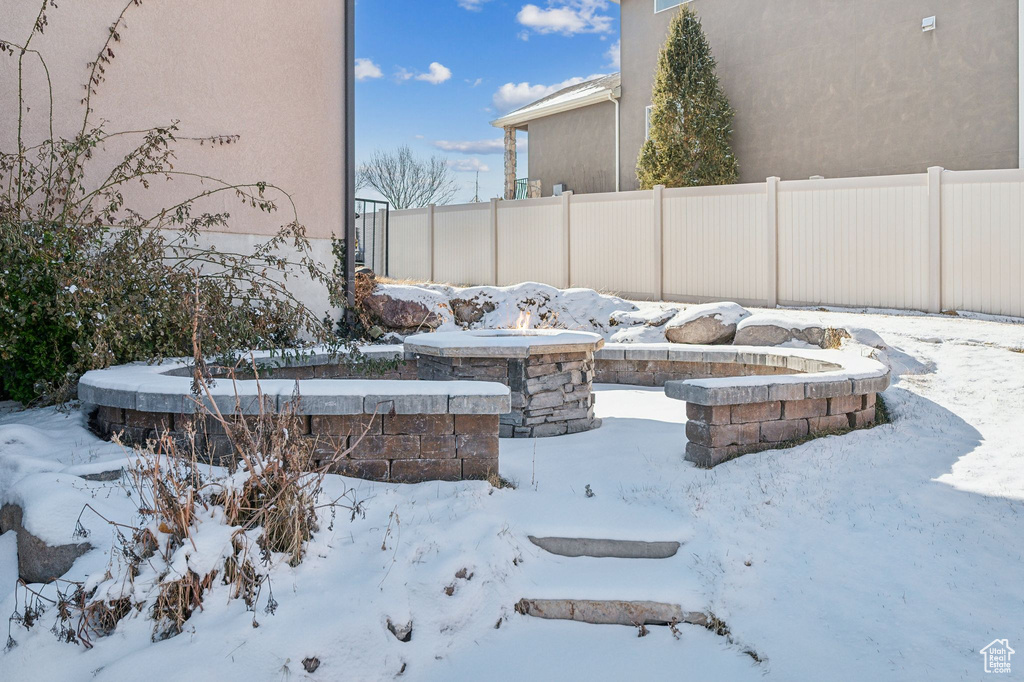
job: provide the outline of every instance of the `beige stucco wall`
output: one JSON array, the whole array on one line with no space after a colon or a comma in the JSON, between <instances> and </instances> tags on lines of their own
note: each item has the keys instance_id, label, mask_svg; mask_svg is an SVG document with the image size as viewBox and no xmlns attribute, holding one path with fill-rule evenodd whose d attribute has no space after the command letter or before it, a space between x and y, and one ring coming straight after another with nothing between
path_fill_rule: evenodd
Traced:
<instances>
[{"instance_id":1,"label":"beige stucco wall","mask_svg":"<svg viewBox=\"0 0 1024 682\"><path fill-rule=\"evenodd\" d=\"M1018 157L1018 0L861 0L853 3L834 0L693 0L717 59L719 76L736 112L733 142L743 182L763 181L768 176L796 179L819 175L835 177L920 172L933 165L962 170L1017 167ZM657 57L675 10L654 14L652 0L622 0L622 189L636 188L635 161L645 136L645 107L649 104ZM921 19L936 15L938 30L922 33Z\"/></svg>"},{"instance_id":2,"label":"beige stucco wall","mask_svg":"<svg viewBox=\"0 0 1024 682\"><path fill-rule=\"evenodd\" d=\"M324 238L341 231L341 186L344 163L341 139L343 30L340 3L324 0L285 3L278 0L165 0L146 2L129 10L121 41L112 47L116 56L93 102L95 120L105 119L108 131L145 128L180 120L181 136L241 135L239 143L216 148L182 141L175 168L216 176L232 182L268 181L291 193L311 237ZM83 85L87 77L86 63L92 61L126 0L81 0L48 10L49 26L31 45L45 55L53 80L57 134L72 135L81 125ZM286 210L268 218L242 208L235 196L223 195L204 209L231 211L233 232L268 234L291 218ZM0 54L0 148L14 148L16 60ZM28 34L41 0L4 0L0 5L0 38L21 43ZM30 142L41 140L45 130L47 100L42 68L26 59L26 91L30 107ZM132 199L140 206L167 206L184 197L193 188L187 181L158 182L151 191ZM109 149L105 161L116 160L118 149Z\"/></svg>"},{"instance_id":3,"label":"beige stucco wall","mask_svg":"<svg viewBox=\"0 0 1024 682\"><path fill-rule=\"evenodd\" d=\"M529 152L528 159L529 179L542 181L542 196L551 196L554 184L565 183L576 194L615 191L614 166L615 104L604 102L530 121L528 128Z\"/></svg>"}]
</instances>

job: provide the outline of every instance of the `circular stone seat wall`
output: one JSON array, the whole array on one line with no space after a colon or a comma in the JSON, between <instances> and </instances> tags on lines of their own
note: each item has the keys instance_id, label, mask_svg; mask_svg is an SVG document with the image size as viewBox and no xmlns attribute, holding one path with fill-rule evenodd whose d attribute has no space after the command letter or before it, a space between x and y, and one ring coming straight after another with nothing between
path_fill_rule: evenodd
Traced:
<instances>
[{"instance_id":1,"label":"circular stone seat wall","mask_svg":"<svg viewBox=\"0 0 1024 682\"><path fill-rule=\"evenodd\" d=\"M394 379L325 379L316 377L364 375L368 367L325 355L302 357L287 367L273 367L281 361L262 354L256 358L268 377L255 380L216 379L210 389L213 405L229 419L255 420L260 415L272 420L279 414L294 413L296 422L289 425L309 445L316 465L329 465L332 473L374 480L409 483L433 480L482 479L498 472L498 417L510 409L509 388L496 382L434 382ZM79 383L79 400L96 408L91 424L102 437L118 434L127 445L143 445L166 434L190 448L204 461L222 465L233 463L238 457L222 423L208 414L211 397L194 398L190 367L181 360L154 365L136 364L88 372ZM408 367L401 347L365 349L371 360L388 361L392 368Z\"/></svg>"},{"instance_id":2,"label":"circular stone seat wall","mask_svg":"<svg viewBox=\"0 0 1024 682\"><path fill-rule=\"evenodd\" d=\"M811 437L827 435L874 424L876 395L889 386L889 371L881 362L846 351L749 347L683 346L676 344L610 344L580 358L563 349L536 356L547 361L526 365L529 354L515 360L523 366L506 364L503 376L478 376L498 372L493 361L477 365L473 358L447 363L439 372L435 356L424 357L399 345L364 348L371 366L317 354L278 368L280 361L263 354L257 360L268 378L260 380L266 412L281 411L299 388L302 436L333 442L323 453L327 459L336 444L350 445L369 427L366 444L336 466L335 473L380 480L409 481L482 477L497 470L499 428L507 433L510 424L499 424L502 415L513 415L526 398L515 398L507 384L534 380L529 368L547 364L544 373L570 398L584 385L574 418L594 427L592 382L665 387L667 396L687 402L686 458L709 467L741 455ZM191 394L191 370L183 361L154 366L134 365L87 373L80 384L79 398L98 407L93 424L102 436L120 433L127 443L141 444L162 432L196 430L212 462L233 456L224 429L202 416ZM234 384L222 379L214 388L214 400L224 414L258 414L260 410L253 382L236 397ZM545 419L560 408L540 408L552 412L532 416ZM454 381L431 381L439 374ZM563 432L572 433L568 418Z\"/></svg>"}]
</instances>

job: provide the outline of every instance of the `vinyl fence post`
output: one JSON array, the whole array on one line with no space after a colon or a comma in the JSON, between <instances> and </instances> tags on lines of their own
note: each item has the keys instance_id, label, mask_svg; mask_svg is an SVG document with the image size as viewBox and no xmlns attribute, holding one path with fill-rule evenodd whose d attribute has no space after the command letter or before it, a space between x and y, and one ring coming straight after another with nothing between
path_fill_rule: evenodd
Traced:
<instances>
[{"instance_id":1,"label":"vinyl fence post","mask_svg":"<svg viewBox=\"0 0 1024 682\"><path fill-rule=\"evenodd\" d=\"M766 254L768 260L767 277L767 307L772 308L778 307L778 283L779 257L778 234L779 230L778 211L778 190L780 178L776 177L769 177L766 181L767 205L767 228L768 246Z\"/></svg>"},{"instance_id":2,"label":"vinyl fence post","mask_svg":"<svg viewBox=\"0 0 1024 682\"><path fill-rule=\"evenodd\" d=\"M571 225L570 208L572 195L572 191L566 191L562 195L563 246L565 255L565 288L572 288L571 253Z\"/></svg>"},{"instance_id":3,"label":"vinyl fence post","mask_svg":"<svg viewBox=\"0 0 1024 682\"><path fill-rule=\"evenodd\" d=\"M941 179L944 168L940 167L929 167L927 173L928 182L929 268L929 312L936 313L942 312L942 250L941 209L942 205L941 196Z\"/></svg>"},{"instance_id":4,"label":"vinyl fence post","mask_svg":"<svg viewBox=\"0 0 1024 682\"><path fill-rule=\"evenodd\" d=\"M665 253L664 225L663 210L663 204L665 185L656 185L653 189L654 213L656 241L656 253L658 268L657 300L662 301L664 300L666 260Z\"/></svg>"},{"instance_id":5,"label":"vinyl fence post","mask_svg":"<svg viewBox=\"0 0 1024 682\"><path fill-rule=\"evenodd\" d=\"M498 242L498 199L493 197L490 201L491 246L493 259L493 285L498 287L499 283L498 267L499 267Z\"/></svg>"},{"instance_id":6,"label":"vinyl fence post","mask_svg":"<svg viewBox=\"0 0 1024 682\"><path fill-rule=\"evenodd\" d=\"M431 203L428 207L428 231L429 253L429 281L434 283L435 279L435 205Z\"/></svg>"}]
</instances>

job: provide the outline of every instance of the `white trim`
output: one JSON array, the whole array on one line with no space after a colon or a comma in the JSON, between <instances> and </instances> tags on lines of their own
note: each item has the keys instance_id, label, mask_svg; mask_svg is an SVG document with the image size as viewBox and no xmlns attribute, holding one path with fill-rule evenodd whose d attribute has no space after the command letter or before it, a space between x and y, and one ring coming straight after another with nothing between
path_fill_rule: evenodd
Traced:
<instances>
[{"instance_id":1,"label":"white trim","mask_svg":"<svg viewBox=\"0 0 1024 682\"><path fill-rule=\"evenodd\" d=\"M540 107L524 112L514 112L491 122L492 126L502 128L511 126L517 127L535 120L556 114L581 108L608 101L611 98L618 98L618 90L602 89L590 95L572 100L544 107Z\"/></svg>"},{"instance_id":2,"label":"white trim","mask_svg":"<svg viewBox=\"0 0 1024 682\"><path fill-rule=\"evenodd\" d=\"M621 88L618 88L609 95L609 100L613 102L615 106L615 119L614 123L615 129L614 141L615 147L615 192L621 191L621 151L620 146L621 115L619 98L621 94Z\"/></svg>"},{"instance_id":3,"label":"white trim","mask_svg":"<svg viewBox=\"0 0 1024 682\"><path fill-rule=\"evenodd\" d=\"M659 10L658 5L659 0L654 0L654 13L656 14L674 9L680 5L687 4L693 0L675 0L675 4L669 6Z\"/></svg>"}]
</instances>

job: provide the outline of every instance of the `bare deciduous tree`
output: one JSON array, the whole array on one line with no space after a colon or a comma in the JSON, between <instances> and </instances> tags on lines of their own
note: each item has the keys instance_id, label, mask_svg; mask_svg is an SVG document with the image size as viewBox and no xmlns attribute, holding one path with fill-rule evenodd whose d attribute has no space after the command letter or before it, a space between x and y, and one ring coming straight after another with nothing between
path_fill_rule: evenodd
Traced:
<instances>
[{"instance_id":1,"label":"bare deciduous tree","mask_svg":"<svg viewBox=\"0 0 1024 682\"><path fill-rule=\"evenodd\" d=\"M447 160L439 156L422 159L415 157L409 146L403 145L392 151L376 151L369 161L360 166L357 176L357 188L370 187L378 192L396 209L416 208L434 204L446 204L451 202L459 188Z\"/></svg>"}]
</instances>

